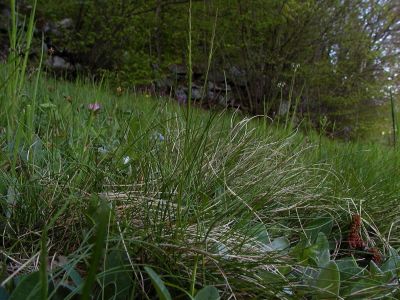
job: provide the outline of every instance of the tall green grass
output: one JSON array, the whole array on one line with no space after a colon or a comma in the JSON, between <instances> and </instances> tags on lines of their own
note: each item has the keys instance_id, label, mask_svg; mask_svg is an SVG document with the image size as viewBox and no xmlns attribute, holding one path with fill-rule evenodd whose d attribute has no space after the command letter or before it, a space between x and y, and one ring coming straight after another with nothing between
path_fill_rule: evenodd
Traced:
<instances>
[{"instance_id":1,"label":"tall green grass","mask_svg":"<svg viewBox=\"0 0 400 300\"><path fill-rule=\"evenodd\" d=\"M40 236L46 220L61 210L54 225L48 229L47 243L49 259L67 255L67 263L51 272L49 295L58 291L73 295L81 294L93 249L92 236L96 233L98 197L110 205L112 215L101 225L107 227L106 254L102 255L101 269L90 292L107 298L111 295L143 295L151 292L151 285L143 266L151 266L160 276L174 297L181 293L193 295L203 286L214 285L223 297L274 297L281 294L285 286L294 289L303 284L297 279L286 279L273 284L263 270L283 266L294 268L297 262L280 251L265 252L262 246L278 238L288 238L294 247L304 229L319 216L330 215L334 221L335 235L346 228L349 214L360 213L373 230L369 239L378 245L399 245L397 204L398 178L396 168L398 155L376 146L341 144L324 139L319 147L316 139L297 133L290 136L276 128L259 126L259 120L221 113L210 118L209 112L193 110L193 127L190 138L190 152L185 151L186 121L181 107L169 102L149 99L139 95L118 96L102 88L83 82L69 83L44 79L39 81L36 131L38 142L34 161L24 161L24 152L18 153L17 168L19 176L17 182L4 167L1 177L12 184L17 203L8 206L9 216L3 219L6 253L17 261L27 261L41 242ZM102 110L94 116L87 109L87 104L95 101L102 102ZM62 285L73 278L78 282L69 289ZM7 188L5 198L13 195Z\"/></svg>"},{"instance_id":2,"label":"tall green grass","mask_svg":"<svg viewBox=\"0 0 400 300\"><path fill-rule=\"evenodd\" d=\"M33 142L33 125L36 106L36 94L35 92L28 96L25 92L27 64L30 51L34 27L34 19L36 8L36 0L33 3L29 20L23 19L17 14L15 1L10 1L11 13L11 29L9 35L10 51L5 68L2 71L3 91L1 99L1 123L6 130L9 149L12 156L11 162L13 171L15 169L17 157L17 149L21 147L29 147ZM27 22L26 31L17 30L20 24L23 29L25 26ZM40 71L37 71L37 79L40 75Z\"/></svg>"}]
</instances>

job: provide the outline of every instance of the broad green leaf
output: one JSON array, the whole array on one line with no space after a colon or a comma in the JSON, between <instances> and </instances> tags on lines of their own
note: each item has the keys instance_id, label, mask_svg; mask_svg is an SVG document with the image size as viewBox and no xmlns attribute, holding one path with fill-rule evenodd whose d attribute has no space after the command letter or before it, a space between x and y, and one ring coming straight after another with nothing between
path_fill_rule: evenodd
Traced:
<instances>
[{"instance_id":1,"label":"broad green leaf","mask_svg":"<svg viewBox=\"0 0 400 300\"><path fill-rule=\"evenodd\" d=\"M123 252L114 250L107 254L105 264L105 273L104 278L101 278L100 281L102 283L106 299L111 299L114 295L118 295L118 299L128 299L130 291L134 285L134 282L132 282L130 274L127 269L125 265L124 259L127 256Z\"/></svg>"},{"instance_id":2,"label":"broad green leaf","mask_svg":"<svg viewBox=\"0 0 400 300\"><path fill-rule=\"evenodd\" d=\"M42 140L37 136L35 134L33 143L28 147L30 148L21 148L19 152L19 156L24 162L28 162L36 164L43 162L46 158Z\"/></svg>"},{"instance_id":3,"label":"broad green leaf","mask_svg":"<svg viewBox=\"0 0 400 300\"><path fill-rule=\"evenodd\" d=\"M308 247L303 250L303 257L308 260L306 261L310 264L317 267L322 267L329 262L330 258L329 245L329 243L324 233L320 232L316 240L315 244L312 245Z\"/></svg>"},{"instance_id":4,"label":"broad green leaf","mask_svg":"<svg viewBox=\"0 0 400 300\"><path fill-rule=\"evenodd\" d=\"M266 227L263 223L257 222L249 222L248 224L244 226L243 230L247 237L253 238L260 242L265 244L269 244L271 241Z\"/></svg>"},{"instance_id":5,"label":"broad green leaf","mask_svg":"<svg viewBox=\"0 0 400 300\"><path fill-rule=\"evenodd\" d=\"M330 234L333 226L333 220L331 216L324 216L313 220L311 223L306 226L305 230L306 236L310 239L311 243L315 242L320 232L324 233L327 237Z\"/></svg>"},{"instance_id":6,"label":"broad green leaf","mask_svg":"<svg viewBox=\"0 0 400 300\"><path fill-rule=\"evenodd\" d=\"M370 268L369 268L372 275L382 275L383 273L381 269L373 262L375 261L370 261Z\"/></svg>"},{"instance_id":7,"label":"broad green leaf","mask_svg":"<svg viewBox=\"0 0 400 300\"><path fill-rule=\"evenodd\" d=\"M82 283L83 285L83 280L79 273L71 266L68 271L67 273L76 287L79 287Z\"/></svg>"},{"instance_id":8,"label":"broad green leaf","mask_svg":"<svg viewBox=\"0 0 400 300\"><path fill-rule=\"evenodd\" d=\"M320 272L319 270L313 267L301 267L301 266L297 269L301 272L303 280L306 284L308 286L314 286L317 278L319 276Z\"/></svg>"},{"instance_id":9,"label":"broad green leaf","mask_svg":"<svg viewBox=\"0 0 400 300\"><path fill-rule=\"evenodd\" d=\"M288 249L290 246L290 241L285 237L279 237L275 239L270 243L266 245L265 246L265 250L268 251L280 251Z\"/></svg>"},{"instance_id":10,"label":"broad green leaf","mask_svg":"<svg viewBox=\"0 0 400 300\"><path fill-rule=\"evenodd\" d=\"M390 272L388 272L384 273L373 261L370 261L369 269L370 271L371 278L377 281L377 285L379 283L383 284L387 283L391 280L392 276Z\"/></svg>"},{"instance_id":11,"label":"broad green leaf","mask_svg":"<svg viewBox=\"0 0 400 300\"><path fill-rule=\"evenodd\" d=\"M318 266L322 267L329 262L330 258L329 243L327 238L325 234L321 232L319 232L315 243L317 256Z\"/></svg>"},{"instance_id":12,"label":"broad green leaf","mask_svg":"<svg viewBox=\"0 0 400 300\"><path fill-rule=\"evenodd\" d=\"M272 241L271 246L274 250L279 250L277 251L288 249L290 245L290 241L285 237L278 237Z\"/></svg>"},{"instance_id":13,"label":"broad green leaf","mask_svg":"<svg viewBox=\"0 0 400 300\"><path fill-rule=\"evenodd\" d=\"M155 271L150 267L146 267L148 266L144 267L145 270L148 274L149 275L154 287L155 287L157 294L160 300L172 300L171 296L168 290L163 281Z\"/></svg>"},{"instance_id":14,"label":"broad green leaf","mask_svg":"<svg viewBox=\"0 0 400 300\"><path fill-rule=\"evenodd\" d=\"M9 296L9 300L33 300L40 299L40 276L39 271L36 271L26 276L19 282L17 286L13 291L10 297Z\"/></svg>"},{"instance_id":15,"label":"broad green leaf","mask_svg":"<svg viewBox=\"0 0 400 300\"><path fill-rule=\"evenodd\" d=\"M364 269L360 268L357 263L353 257L348 257L336 261L336 263L340 271L341 281L346 281L353 277L360 276L362 276L364 272Z\"/></svg>"},{"instance_id":16,"label":"broad green leaf","mask_svg":"<svg viewBox=\"0 0 400 300\"><path fill-rule=\"evenodd\" d=\"M337 265L334 261L331 261L325 265L320 272L317 278L316 283L318 299L334 299L338 298L339 294L340 284L340 273L339 269Z\"/></svg>"},{"instance_id":17,"label":"broad green leaf","mask_svg":"<svg viewBox=\"0 0 400 300\"><path fill-rule=\"evenodd\" d=\"M207 286L198 291L195 297L195 300L219 300L220 298L219 291L213 286Z\"/></svg>"},{"instance_id":18,"label":"broad green leaf","mask_svg":"<svg viewBox=\"0 0 400 300\"><path fill-rule=\"evenodd\" d=\"M389 252L389 258L382 264L381 269L382 271L391 273L393 277L394 276L400 276L400 257L396 250L394 248L390 247Z\"/></svg>"},{"instance_id":19,"label":"broad green leaf","mask_svg":"<svg viewBox=\"0 0 400 300\"><path fill-rule=\"evenodd\" d=\"M307 263L308 261L308 254L305 250L309 247L311 246L306 236L302 235L299 242L293 247L292 247L290 252L292 256L296 258L302 263Z\"/></svg>"},{"instance_id":20,"label":"broad green leaf","mask_svg":"<svg viewBox=\"0 0 400 300\"><path fill-rule=\"evenodd\" d=\"M375 279L365 278L351 283L351 288L350 293L347 293L343 295L347 297L345 298L354 299L382 299L382 295L388 293L386 292L390 292L385 288L385 286L378 283Z\"/></svg>"}]
</instances>

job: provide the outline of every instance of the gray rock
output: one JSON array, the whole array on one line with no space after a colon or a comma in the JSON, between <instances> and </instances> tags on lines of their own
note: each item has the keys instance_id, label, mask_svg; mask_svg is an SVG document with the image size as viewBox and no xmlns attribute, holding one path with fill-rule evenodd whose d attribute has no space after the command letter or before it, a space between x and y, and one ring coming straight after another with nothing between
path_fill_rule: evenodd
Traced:
<instances>
[{"instance_id":1,"label":"gray rock","mask_svg":"<svg viewBox=\"0 0 400 300\"><path fill-rule=\"evenodd\" d=\"M218 85L210 81L209 83L208 81L208 90L212 90L220 92L230 92L232 89L230 85L228 84L225 85L225 83L222 85Z\"/></svg>"},{"instance_id":2,"label":"gray rock","mask_svg":"<svg viewBox=\"0 0 400 300\"><path fill-rule=\"evenodd\" d=\"M289 103L288 101L285 101L281 102L278 110L278 114L279 116L286 115L288 113L289 109Z\"/></svg>"},{"instance_id":3,"label":"gray rock","mask_svg":"<svg viewBox=\"0 0 400 300\"><path fill-rule=\"evenodd\" d=\"M217 103L222 106L227 107L229 104L229 100L228 98L223 96L224 95L219 95L217 99Z\"/></svg>"},{"instance_id":4,"label":"gray rock","mask_svg":"<svg viewBox=\"0 0 400 300\"><path fill-rule=\"evenodd\" d=\"M216 83L215 85L213 82L209 81L207 85L208 90L210 91L215 90Z\"/></svg>"},{"instance_id":5,"label":"gray rock","mask_svg":"<svg viewBox=\"0 0 400 300\"><path fill-rule=\"evenodd\" d=\"M183 76L187 74L186 67L183 65L177 64L173 64L169 66L168 67L169 71L175 75L179 76Z\"/></svg>"},{"instance_id":6,"label":"gray rock","mask_svg":"<svg viewBox=\"0 0 400 300\"><path fill-rule=\"evenodd\" d=\"M61 57L57 56L53 56L47 59L49 60L46 61L46 65L54 69L70 71L74 69L72 65L64 59Z\"/></svg>"},{"instance_id":7,"label":"gray rock","mask_svg":"<svg viewBox=\"0 0 400 300\"><path fill-rule=\"evenodd\" d=\"M216 102L220 105L226 107L234 107L235 105L235 101L233 95L233 93L229 92L227 93L220 93L217 97Z\"/></svg>"},{"instance_id":8,"label":"gray rock","mask_svg":"<svg viewBox=\"0 0 400 300\"><path fill-rule=\"evenodd\" d=\"M227 84L223 86L223 91L228 92L228 93L232 91L232 89L230 85L228 84Z\"/></svg>"},{"instance_id":9,"label":"gray rock","mask_svg":"<svg viewBox=\"0 0 400 300\"><path fill-rule=\"evenodd\" d=\"M246 75L245 72L238 67L236 66L232 66L229 70L230 75L233 76L238 77L242 77Z\"/></svg>"},{"instance_id":10,"label":"gray rock","mask_svg":"<svg viewBox=\"0 0 400 300\"><path fill-rule=\"evenodd\" d=\"M235 85L244 86L245 86L247 82L246 77L246 72L240 68L236 66L232 66L229 70L229 80L233 82Z\"/></svg>"},{"instance_id":11,"label":"gray rock","mask_svg":"<svg viewBox=\"0 0 400 300\"><path fill-rule=\"evenodd\" d=\"M61 34L61 32L59 30L57 25L51 22L45 22L42 26L41 28L42 32L43 32L48 35L49 34L56 36L60 36Z\"/></svg>"},{"instance_id":12,"label":"gray rock","mask_svg":"<svg viewBox=\"0 0 400 300\"><path fill-rule=\"evenodd\" d=\"M67 29L72 28L74 24L72 19L70 18L66 18L62 20L57 23L57 27L61 28L62 29Z\"/></svg>"},{"instance_id":13,"label":"gray rock","mask_svg":"<svg viewBox=\"0 0 400 300\"><path fill-rule=\"evenodd\" d=\"M210 90L209 90L207 94L207 98L212 101L215 101L215 103L218 99L220 93Z\"/></svg>"},{"instance_id":14,"label":"gray rock","mask_svg":"<svg viewBox=\"0 0 400 300\"><path fill-rule=\"evenodd\" d=\"M354 132L353 127L351 126L344 126L340 131L331 134L333 138L335 136L340 137L346 141L350 141Z\"/></svg>"},{"instance_id":15,"label":"gray rock","mask_svg":"<svg viewBox=\"0 0 400 300\"><path fill-rule=\"evenodd\" d=\"M156 87L160 89L167 89L171 88L174 84L173 80L169 78L162 78L156 81Z\"/></svg>"},{"instance_id":16,"label":"gray rock","mask_svg":"<svg viewBox=\"0 0 400 300\"><path fill-rule=\"evenodd\" d=\"M208 80L212 82L219 83L225 83L225 74L221 72L213 70L209 72L208 79Z\"/></svg>"},{"instance_id":17,"label":"gray rock","mask_svg":"<svg viewBox=\"0 0 400 300\"><path fill-rule=\"evenodd\" d=\"M192 88L192 92L191 99L194 100L201 100L203 92L203 88L198 86L193 86Z\"/></svg>"},{"instance_id":18,"label":"gray rock","mask_svg":"<svg viewBox=\"0 0 400 300\"><path fill-rule=\"evenodd\" d=\"M188 97L183 87L179 87L175 92L175 95L177 100L179 104L185 104L187 101Z\"/></svg>"}]
</instances>

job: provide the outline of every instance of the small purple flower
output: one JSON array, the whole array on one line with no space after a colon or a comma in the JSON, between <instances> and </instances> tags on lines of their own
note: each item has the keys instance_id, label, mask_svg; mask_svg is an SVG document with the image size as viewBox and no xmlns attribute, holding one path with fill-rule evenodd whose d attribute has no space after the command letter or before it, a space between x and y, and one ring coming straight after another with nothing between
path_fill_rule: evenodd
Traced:
<instances>
[{"instance_id":1,"label":"small purple flower","mask_svg":"<svg viewBox=\"0 0 400 300\"><path fill-rule=\"evenodd\" d=\"M101 108L101 107L100 103L94 102L96 103L92 103L88 104L87 108L91 111L94 112L98 112Z\"/></svg>"}]
</instances>

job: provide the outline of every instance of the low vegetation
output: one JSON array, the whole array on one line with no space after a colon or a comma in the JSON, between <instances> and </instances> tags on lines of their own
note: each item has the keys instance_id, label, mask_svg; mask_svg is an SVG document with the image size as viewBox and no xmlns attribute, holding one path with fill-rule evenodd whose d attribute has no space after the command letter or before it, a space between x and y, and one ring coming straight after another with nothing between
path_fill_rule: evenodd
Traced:
<instances>
[{"instance_id":1,"label":"low vegetation","mask_svg":"<svg viewBox=\"0 0 400 300\"><path fill-rule=\"evenodd\" d=\"M33 294L72 298L91 294L100 297L125 299L128 295L146 297L159 293L161 298L195 297L198 290L228 298L289 298L320 294L320 298L331 297L373 297L383 295L394 298L398 297L399 256L395 249L399 246L398 153L387 147L337 143L318 136L285 131L260 119L250 119L233 112L209 112L193 109L189 115L184 107L171 102L139 95L109 91L107 87L84 82L70 83L41 78L38 82L34 79L23 85L23 92L18 97L19 116L16 120L16 131L4 126L1 137L2 249L3 276L1 293L11 293L11 300L29 287ZM360 227L354 230L363 242L352 246L348 242L353 216L361 216ZM35 103L34 131L30 131L29 103Z\"/></svg>"},{"instance_id":2,"label":"low vegetation","mask_svg":"<svg viewBox=\"0 0 400 300\"><path fill-rule=\"evenodd\" d=\"M169 100L112 88L105 81L95 82L80 79L73 83L53 79L40 73L40 67L30 74L26 73L26 55L11 54L6 64L0 65L0 233L0 299L326 299L398 299L400 295L400 221L398 192L400 188L400 155L395 147L362 143L343 143L331 140L311 129L306 133L290 126L279 125L262 116L250 118L237 111L206 111ZM29 35L17 38L17 31L12 31L12 50L22 39L29 48ZM33 21L26 31L32 33Z\"/></svg>"}]
</instances>

